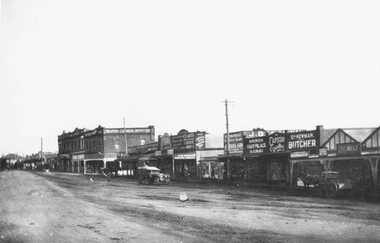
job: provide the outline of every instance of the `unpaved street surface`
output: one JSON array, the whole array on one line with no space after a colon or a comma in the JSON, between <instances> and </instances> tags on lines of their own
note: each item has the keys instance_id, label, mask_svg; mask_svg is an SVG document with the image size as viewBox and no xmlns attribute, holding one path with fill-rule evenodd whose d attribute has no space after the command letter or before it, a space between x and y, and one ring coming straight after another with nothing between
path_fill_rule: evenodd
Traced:
<instances>
[{"instance_id":1,"label":"unpaved street surface","mask_svg":"<svg viewBox=\"0 0 380 243\"><path fill-rule=\"evenodd\" d=\"M284 192L225 186L218 186L182 183L174 183L170 185L140 185L131 179L121 178L114 178L109 183L105 177L93 176L92 182L89 175L82 175L59 173L35 173L24 171L5 171L0 173L0 242L360 242L380 242L380 203L367 203L359 200L353 201L342 199L326 199L317 197L291 196ZM181 192L187 193L190 198L187 202L179 202L178 197Z\"/></svg>"}]
</instances>

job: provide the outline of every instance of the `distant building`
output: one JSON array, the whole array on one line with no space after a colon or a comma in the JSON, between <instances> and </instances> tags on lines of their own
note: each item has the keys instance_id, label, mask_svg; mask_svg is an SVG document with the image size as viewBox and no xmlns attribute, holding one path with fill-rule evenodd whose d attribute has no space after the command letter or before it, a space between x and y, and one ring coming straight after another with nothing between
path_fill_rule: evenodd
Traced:
<instances>
[{"instance_id":1,"label":"distant building","mask_svg":"<svg viewBox=\"0 0 380 243\"><path fill-rule=\"evenodd\" d=\"M65 132L58 136L58 145L59 149L57 169L70 172L87 173L96 172L99 167L106 167L108 162L113 162L117 157L126 153L128 147L131 146L141 145L147 143L154 142L155 136L155 130L154 126L131 128L107 128L100 126L92 130L84 129L76 129L72 132L67 133Z\"/></svg>"}]
</instances>

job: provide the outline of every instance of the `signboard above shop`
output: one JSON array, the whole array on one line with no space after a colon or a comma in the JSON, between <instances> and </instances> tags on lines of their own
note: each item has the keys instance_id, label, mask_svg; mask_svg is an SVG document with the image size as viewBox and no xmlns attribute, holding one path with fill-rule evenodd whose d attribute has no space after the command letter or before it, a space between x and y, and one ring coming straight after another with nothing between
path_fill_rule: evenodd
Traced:
<instances>
[{"instance_id":1,"label":"signboard above shop","mask_svg":"<svg viewBox=\"0 0 380 243\"><path fill-rule=\"evenodd\" d=\"M243 131L239 131L241 132L237 132L229 133L229 143L228 150L229 154L243 154L244 146L243 145L244 140L244 136L250 133L250 131L245 132ZM227 134L224 134L224 151L226 155L227 153Z\"/></svg>"},{"instance_id":2,"label":"signboard above shop","mask_svg":"<svg viewBox=\"0 0 380 243\"><path fill-rule=\"evenodd\" d=\"M358 155L362 154L361 153L361 144L356 142L354 143L345 143L337 144L337 156Z\"/></svg>"},{"instance_id":3,"label":"signboard above shop","mask_svg":"<svg viewBox=\"0 0 380 243\"><path fill-rule=\"evenodd\" d=\"M319 138L318 133L315 129L311 131L305 131L293 133L287 133L286 136L286 141L287 147L286 145L287 150L291 152L302 151L318 151L319 143Z\"/></svg>"},{"instance_id":4,"label":"signboard above shop","mask_svg":"<svg viewBox=\"0 0 380 243\"><path fill-rule=\"evenodd\" d=\"M283 133L274 133L268 136L269 153L270 152L285 152L285 139L286 141L285 134Z\"/></svg>"},{"instance_id":5,"label":"signboard above shop","mask_svg":"<svg viewBox=\"0 0 380 243\"><path fill-rule=\"evenodd\" d=\"M159 136L160 150L164 151L170 149L171 149L171 139L169 134L167 133L166 133L161 136Z\"/></svg>"},{"instance_id":6,"label":"signboard above shop","mask_svg":"<svg viewBox=\"0 0 380 243\"><path fill-rule=\"evenodd\" d=\"M262 137L245 138L244 140L245 154L255 154L264 153L268 151L268 141L266 136L260 136Z\"/></svg>"},{"instance_id":7,"label":"signboard above shop","mask_svg":"<svg viewBox=\"0 0 380 243\"><path fill-rule=\"evenodd\" d=\"M158 150L158 142L153 142L155 143L150 143L142 145L130 147L128 147L128 153L131 154L141 154L153 152L157 150Z\"/></svg>"},{"instance_id":8,"label":"signboard above shop","mask_svg":"<svg viewBox=\"0 0 380 243\"><path fill-rule=\"evenodd\" d=\"M192 151L196 149L204 149L205 147L205 132L191 132L191 133L184 129L183 129L177 134L179 135L171 136L171 141L172 147L175 152Z\"/></svg>"}]
</instances>

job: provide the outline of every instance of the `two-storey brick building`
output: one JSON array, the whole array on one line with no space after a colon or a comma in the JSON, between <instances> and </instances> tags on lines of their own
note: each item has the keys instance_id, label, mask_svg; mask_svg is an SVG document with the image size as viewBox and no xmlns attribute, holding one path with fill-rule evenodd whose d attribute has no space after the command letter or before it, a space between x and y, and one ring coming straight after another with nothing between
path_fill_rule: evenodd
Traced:
<instances>
[{"instance_id":1,"label":"two-storey brick building","mask_svg":"<svg viewBox=\"0 0 380 243\"><path fill-rule=\"evenodd\" d=\"M84 129L76 129L72 132L67 133L65 132L58 136L58 142L59 148L58 159L59 157L58 169L71 172L85 173L96 172L99 167L106 167L107 162L113 162L118 156L126 153L128 146L135 146L155 141L155 131L154 126L131 128L107 128L100 126L92 130Z\"/></svg>"}]
</instances>

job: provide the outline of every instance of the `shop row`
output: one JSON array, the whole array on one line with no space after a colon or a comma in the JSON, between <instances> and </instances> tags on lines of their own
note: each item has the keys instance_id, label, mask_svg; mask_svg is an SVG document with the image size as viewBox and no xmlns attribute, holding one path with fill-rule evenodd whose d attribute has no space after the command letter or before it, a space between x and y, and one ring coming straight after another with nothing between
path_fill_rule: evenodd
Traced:
<instances>
[{"instance_id":1,"label":"shop row","mask_svg":"<svg viewBox=\"0 0 380 243\"><path fill-rule=\"evenodd\" d=\"M318 176L327 171L334 171L339 173L339 189L345 189L366 188L375 191L380 185L380 169L379 165L380 153L380 128L326 129L319 125L313 130L274 130L256 129L245 131L239 131L221 135L210 134L204 131L190 132L183 129L173 136L167 133L158 136L156 141L154 126L134 128L105 128L100 126L92 130L80 129L58 135L59 152L55 160L51 160L51 167L56 170L86 174L97 173L100 168L108 167L115 175L135 177L137 168L145 164L159 168L163 172L169 174L173 180L209 179L242 181L264 183L285 183L291 185L302 185L300 178L306 175L314 175Z\"/></svg>"}]
</instances>

